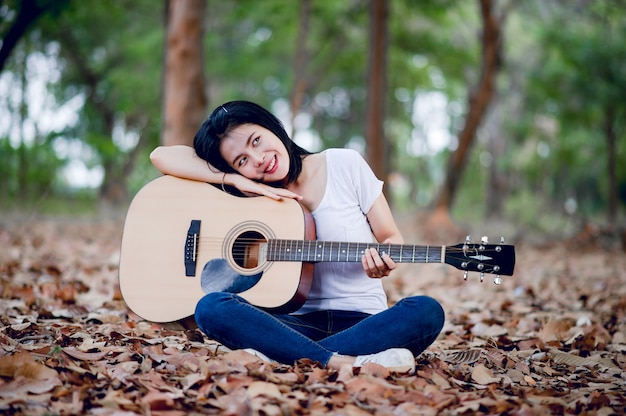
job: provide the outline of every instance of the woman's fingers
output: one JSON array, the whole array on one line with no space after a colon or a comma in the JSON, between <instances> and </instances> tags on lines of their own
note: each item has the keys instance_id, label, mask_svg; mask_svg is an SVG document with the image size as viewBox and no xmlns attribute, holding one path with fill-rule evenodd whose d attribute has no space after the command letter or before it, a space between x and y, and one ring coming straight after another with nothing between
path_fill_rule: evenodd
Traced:
<instances>
[{"instance_id":1,"label":"woman's fingers","mask_svg":"<svg viewBox=\"0 0 626 416\"><path fill-rule=\"evenodd\" d=\"M388 254L384 253L381 256L375 248L367 248L362 258L362 265L367 275L372 278L381 278L389 275L392 270L396 268L396 264Z\"/></svg>"},{"instance_id":2,"label":"woman's fingers","mask_svg":"<svg viewBox=\"0 0 626 416\"><path fill-rule=\"evenodd\" d=\"M276 200L280 200L283 198L289 198L297 200L301 200L302 196L283 188L277 188L264 184L253 181L240 175L229 175L228 178L232 185L246 194L265 196Z\"/></svg>"}]
</instances>

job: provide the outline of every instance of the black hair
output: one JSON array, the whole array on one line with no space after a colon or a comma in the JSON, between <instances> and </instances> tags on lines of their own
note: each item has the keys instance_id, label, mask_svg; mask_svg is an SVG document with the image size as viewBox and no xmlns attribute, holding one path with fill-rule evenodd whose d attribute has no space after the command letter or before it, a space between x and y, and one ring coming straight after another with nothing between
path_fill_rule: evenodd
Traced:
<instances>
[{"instance_id":1,"label":"black hair","mask_svg":"<svg viewBox=\"0 0 626 416\"><path fill-rule=\"evenodd\" d=\"M276 135L285 146L290 160L290 166L286 180L280 183L269 184L275 186L284 186L295 181L301 172L302 168L302 159L312 153L299 146L290 138L279 119L260 105L247 101L231 101L217 107L204 122L195 136L193 144L196 154L216 168L223 172L230 173L237 172L222 156L219 150L221 140L237 127L246 124L253 124L261 126Z\"/></svg>"}]
</instances>

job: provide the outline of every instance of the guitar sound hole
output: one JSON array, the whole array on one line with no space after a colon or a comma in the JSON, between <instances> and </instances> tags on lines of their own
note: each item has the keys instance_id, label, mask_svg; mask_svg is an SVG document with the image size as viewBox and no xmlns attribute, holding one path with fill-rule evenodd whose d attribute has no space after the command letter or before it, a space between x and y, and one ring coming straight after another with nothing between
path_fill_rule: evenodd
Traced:
<instances>
[{"instance_id":1,"label":"guitar sound hole","mask_svg":"<svg viewBox=\"0 0 626 416\"><path fill-rule=\"evenodd\" d=\"M260 244L267 242L263 235L255 231L248 231L237 237L232 248L232 255L236 264L243 268L251 269L259 266L259 252Z\"/></svg>"}]
</instances>

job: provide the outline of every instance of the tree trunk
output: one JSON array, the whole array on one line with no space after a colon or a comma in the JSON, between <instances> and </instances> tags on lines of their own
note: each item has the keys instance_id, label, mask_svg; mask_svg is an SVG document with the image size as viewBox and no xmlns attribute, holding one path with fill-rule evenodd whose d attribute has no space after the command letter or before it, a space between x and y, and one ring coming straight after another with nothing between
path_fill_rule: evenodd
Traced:
<instances>
[{"instance_id":1,"label":"tree trunk","mask_svg":"<svg viewBox=\"0 0 626 416\"><path fill-rule=\"evenodd\" d=\"M195 135L206 115L207 97L204 78L203 57L203 48L204 26L206 7L206 0L168 0L166 4L167 10L167 22L165 59L163 127L162 140L162 145L191 144Z\"/></svg>"},{"instance_id":2,"label":"tree trunk","mask_svg":"<svg viewBox=\"0 0 626 416\"><path fill-rule=\"evenodd\" d=\"M309 78L306 73L310 57L307 41L309 35L312 10L312 0L300 0L298 32L296 39L293 67L293 82L290 101L291 123L291 137L293 138L295 131L294 121L302 104L304 97L309 85L307 81Z\"/></svg>"},{"instance_id":3,"label":"tree trunk","mask_svg":"<svg viewBox=\"0 0 626 416\"><path fill-rule=\"evenodd\" d=\"M486 195L486 201L485 218L497 218L502 215L503 207L503 201L508 190L508 178L498 166L497 160L505 154L507 146L502 129L502 111L497 102L494 102L495 110L491 114L491 127L488 132L488 148L491 158L491 163L489 166L489 174Z\"/></svg>"},{"instance_id":4,"label":"tree trunk","mask_svg":"<svg viewBox=\"0 0 626 416\"><path fill-rule=\"evenodd\" d=\"M384 125L386 86L386 73L388 34L387 22L389 13L388 0L371 0L370 11L371 18L370 41L369 76L368 84L367 123L366 137L367 141L367 159L372 169L378 178L386 180L388 173L388 147L384 135Z\"/></svg>"},{"instance_id":5,"label":"tree trunk","mask_svg":"<svg viewBox=\"0 0 626 416\"><path fill-rule=\"evenodd\" d=\"M616 147L617 139L614 126L616 120L614 108L609 107L605 113L605 136L607 144L607 171L609 183L609 200L607 216L608 224L609 228L615 228L617 218L619 199L619 193L617 177L617 145Z\"/></svg>"},{"instance_id":6,"label":"tree trunk","mask_svg":"<svg viewBox=\"0 0 626 416\"><path fill-rule=\"evenodd\" d=\"M445 178L436 202L434 208L440 218L449 217L453 202L477 131L487 111L489 105L495 93L496 76L500 67L502 42L501 35L501 23L494 11L492 0L480 0L480 6L483 23L482 50L482 62L480 82L475 90L469 95L469 108L464 127L459 136L459 146L450 156L447 163Z\"/></svg>"}]
</instances>

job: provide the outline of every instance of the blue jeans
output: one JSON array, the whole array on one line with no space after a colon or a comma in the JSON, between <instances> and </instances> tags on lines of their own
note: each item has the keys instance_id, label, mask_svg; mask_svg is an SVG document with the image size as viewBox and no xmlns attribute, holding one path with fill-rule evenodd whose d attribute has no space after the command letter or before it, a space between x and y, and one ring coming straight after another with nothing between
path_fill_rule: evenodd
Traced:
<instances>
[{"instance_id":1,"label":"blue jeans","mask_svg":"<svg viewBox=\"0 0 626 416\"><path fill-rule=\"evenodd\" d=\"M322 311L301 315L279 315L270 313L252 305L235 293L215 292L206 295L198 302L194 317L200 329L210 338L232 349L252 348L279 362L290 365L301 358L308 358L325 365L334 353L353 356L376 353L391 348L408 348L416 357L436 340L444 324L444 313L440 304L430 297L418 296L404 298L391 308L373 315L348 311Z\"/></svg>"}]
</instances>

